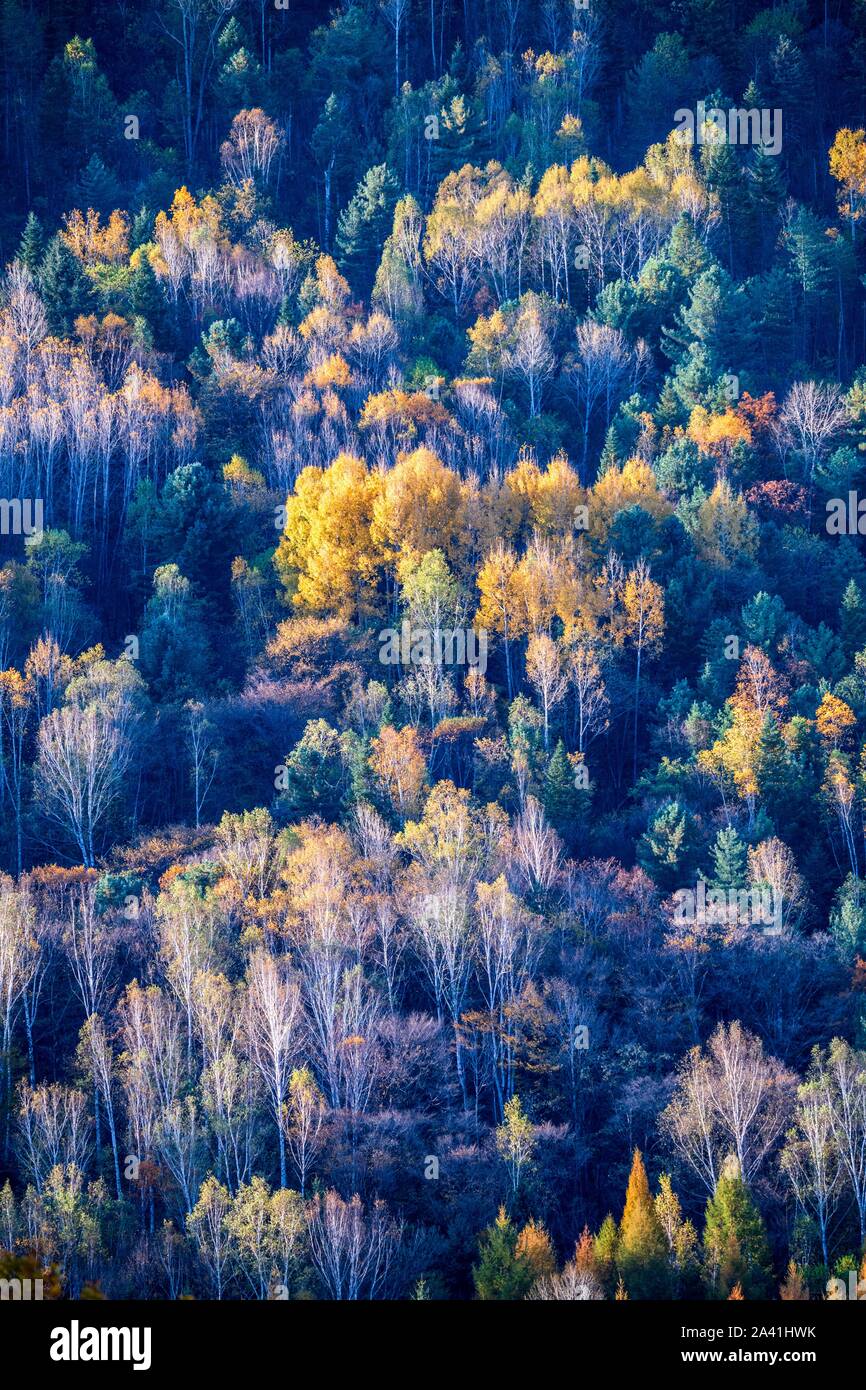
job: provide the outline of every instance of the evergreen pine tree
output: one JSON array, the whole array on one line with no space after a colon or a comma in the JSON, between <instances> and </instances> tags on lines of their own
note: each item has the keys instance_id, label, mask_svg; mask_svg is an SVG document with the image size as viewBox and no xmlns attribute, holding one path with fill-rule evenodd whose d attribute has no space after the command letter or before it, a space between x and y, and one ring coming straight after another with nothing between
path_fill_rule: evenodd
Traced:
<instances>
[{"instance_id":1,"label":"evergreen pine tree","mask_svg":"<svg viewBox=\"0 0 866 1390\"><path fill-rule=\"evenodd\" d=\"M40 221L32 210L27 217L17 254L17 259L23 263L35 278L45 253L45 242L43 230Z\"/></svg>"},{"instance_id":2,"label":"evergreen pine tree","mask_svg":"<svg viewBox=\"0 0 866 1390\"><path fill-rule=\"evenodd\" d=\"M779 38L770 56L769 69L767 80L767 105L784 111L784 142L781 156L790 172L796 170L798 157L797 151L801 149L814 101L814 84L802 52L788 35L783 33Z\"/></svg>"},{"instance_id":3,"label":"evergreen pine tree","mask_svg":"<svg viewBox=\"0 0 866 1390\"><path fill-rule=\"evenodd\" d=\"M141 207L133 218L129 234L129 245L132 251L152 239L154 230L154 217L151 211L145 207Z\"/></svg>"},{"instance_id":4,"label":"evergreen pine tree","mask_svg":"<svg viewBox=\"0 0 866 1390\"><path fill-rule=\"evenodd\" d=\"M346 275L355 293L367 297L372 287L378 256L390 229L399 192L398 182L385 163L369 168L359 184L350 202L340 215L335 239L340 267Z\"/></svg>"},{"instance_id":5,"label":"evergreen pine tree","mask_svg":"<svg viewBox=\"0 0 866 1390\"><path fill-rule=\"evenodd\" d=\"M608 427L605 437L604 445L601 453L598 470L598 477L602 476L612 467L619 467L623 461L617 452L618 440L617 433L614 423Z\"/></svg>"},{"instance_id":6,"label":"evergreen pine tree","mask_svg":"<svg viewBox=\"0 0 866 1390\"><path fill-rule=\"evenodd\" d=\"M734 827L727 827L719 831L711 851L713 866L712 888L724 891L740 891L747 880L747 848Z\"/></svg>"},{"instance_id":7,"label":"evergreen pine tree","mask_svg":"<svg viewBox=\"0 0 866 1390\"><path fill-rule=\"evenodd\" d=\"M794 782L794 770L791 766L787 747L778 723L769 712L764 720L759 737L755 761L755 771L763 808L773 824L783 824L786 818L785 807L789 806Z\"/></svg>"},{"instance_id":8,"label":"evergreen pine tree","mask_svg":"<svg viewBox=\"0 0 866 1390\"><path fill-rule=\"evenodd\" d=\"M705 1276L709 1295L714 1298L727 1299L736 1285L740 1284L745 1299L769 1297L771 1272L770 1255L763 1220L740 1173L739 1166L734 1156L729 1156L724 1165L713 1196L707 1203L704 1233Z\"/></svg>"},{"instance_id":9,"label":"evergreen pine tree","mask_svg":"<svg viewBox=\"0 0 866 1390\"><path fill-rule=\"evenodd\" d=\"M104 215L110 213L122 200L122 191L116 176L106 167L99 155L93 154L81 174L76 191L76 203L87 209L92 208Z\"/></svg>"},{"instance_id":10,"label":"evergreen pine tree","mask_svg":"<svg viewBox=\"0 0 866 1390\"><path fill-rule=\"evenodd\" d=\"M711 257L704 240L699 235L689 214L684 212L680 216L672 229L664 250L664 260L674 266L685 280L691 282L710 267Z\"/></svg>"},{"instance_id":11,"label":"evergreen pine tree","mask_svg":"<svg viewBox=\"0 0 866 1390\"><path fill-rule=\"evenodd\" d=\"M835 288L835 274L833 262L833 245L826 235L824 223L807 208L799 205L786 226L782 246L789 260L787 265L789 289L793 296L793 326L800 352L807 352L814 323L822 319Z\"/></svg>"},{"instance_id":12,"label":"evergreen pine tree","mask_svg":"<svg viewBox=\"0 0 866 1390\"><path fill-rule=\"evenodd\" d=\"M725 140L717 144L707 143L702 149L702 160L704 177L708 190L716 196L724 229L725 261L730 272L734 273L737 230L741 224L745 193L743 177L736 147Z\"/></svg>"},{"instance_id":13,"label":"evergreen pine tree","mask_svg":"<svg viewBox=\"0 0 866 1390\"><path fill-rule=\"evenodd\" d=\"M697 865L698 838L694 818L686 807L678 801L672 801L661 808L638 843L637 856L639 864L654 880L663 892L670 892L688 882Z\"/></svg>"},{"instance_id":14,"label":"evergreen pine tree","mask_svg":"<svg viewBox=\"0 0 866 1390\"><path fill-rule=\"evenodd\" d=\"M746 170L746 184L751 212L755 227L755 239L762 258L769 253L776 237L778 211L784 201L786 190L785 180L778 156L771 155L762 144L758 144L753 151Z\"/></svg>"},{"instance_id":15,"label":"evergreen pine tree","mask_svg":"<svg viewBox=\"0 0 866 1390\"><path fill-rule=\"evenodd\" d=\"M640 159L647 144L664 140L671 129L671 113L678 107L686 104L689 94L690 59L684 39L679 33L661 32L656 38L652 48L645 51L633 71L626 77L625 90L629 118L628 156Z\"/></svg>"},{"instance_id":16,"label":"evergreen pine tree","mask_svg":"<svg viewBox=\"0 0 866 1390\"><path fill-rule=\"evenodd\" d=\"M782 636L789 617L784 603L778 595L771 595L764 591L760 591L740 609L745 635L749 643L760 646L772 658L776 645Z\"/></svg>"},{"instance_id":17,"label":"evergreen pine tree","mask_svg":"<svg viewBox=\"0 0 866 1390\"><path fill-rule=\"evenodd\" d=\"M348 780L340 734L322 718L308 721L302 737L287 758L285 764L284 783L279 800L286 813L296 820L319 814L325 820L336 820L343 809Z\"/></svg>"},{"instance_id":18,"label":"evergreen pine tree","mask_svg":"<svg viewBox=\"0 0 866 1390\"><path fill-rule=\"evenodd\" d=\"M141 668L155 699L179 701L197 697L206 686L210 677L210 644L201 606L191 593L189 582L176 565L171 563L158 567L154 575L153 593L145 609L140 642Z\"/></svg>"},{"instance_id":19,"label":"evergreen pine tree","mask_svg":"<svg viewBox=\"0 0 866 1390\"><path fill-rule=\"evenodd\" d=\"M670 354L679 361L674 383L679 398L689 411L697 403L707 403L709 396L724 374L734 372L742 379L753 363L755 344L754 326L748 301L726 270L715 264L698 276L691 287L688 305L681 309L674 330L663 330Z\"/></svg>"},{"instance_id":20,"label":"evergreen pine tree","mask_svg":"<svg viewBox=\"0 0 866 1390\"><path fill-rule=\"evenodd\" d=\"M434 178L438 183L450 171L458 169L467 164L483 164L487 154L489 141L486 121L471 98L458 93L437 113L438 136L432 143L432 158Z\"/></svg>"},{"instance_id":21,"label":"evergreen pine tree","mask_svg":"<svg viewBox=\"0 0 866 1390\"><path fill-rule=\"evenodd\" d=\"M143 320L149 330L154 346L160 350L168 350L172 345L173 338L166 299L163 293L149 259L144 250L138 250L132 257L133 270L130 289L130 300L134 316Z\"/></svg>"},{"instance_id":22,"label":"evergreen pine tree","mask_svg":"<svg viewBox=\"0 0 866 1390\"><path fill-rule=\"evenodd\" d=\"M93 307L93 295L92 288L77 259L60 236L56 235L49 242L39 273L39 289L45 308L50 332L57 336L69 335L73 331L74 321L78 316L91 312Z\"/></svg>"},{"instance_id":23,"label":"evergreen pine tree","mask_svg":"<svg viewBox=\"0 0 866 1390\"><path fill-rule=\"evenodd\" d=\"M483 1232L479 1240L479 1263L473 1267L473 1279L478 1299L486 1301L520 1300L526 1295L534 1279L533 1267L526 1256L518 1250L518 1233L502 1206L494 1223Z\"/></svg>"},{"instance_id":24,"label":"evergreen pine tree","mask_svg":"<svg viewBox=\"0 0 866 1390\"><path fill-rule=\"evenodd\" d=\"M851 658L866 646L866 605L862 592L853 577L848 583L842 597L840 613L840 635L846 655Z\"/></svg>"},{"instance_id":25,"label":"evergreen pine tree","mask_svg":"<svg viewBox=\"0 0 866 1390\"><path fill-rule=\"evenodd\" d=\"M863 893L861 880L849 874L836 893L830 915L830 930L839 956L846 965L853 965L858 956L866 955L866 900Z\"/></svg>"},{"instance_id":26,"label":"evergreen pine tree","mask_svg":"<svg viewBox=\"0 0 866 1390\"><path fill-rule=\"evenodd\" d=\"M589 789L581 790L575 784L576 774L568 755L561 737L549 760L545 773L543 799L544 808L550 822L569 847L573 846L585 821L590 796Z\"/></svg>"}]
</instances>

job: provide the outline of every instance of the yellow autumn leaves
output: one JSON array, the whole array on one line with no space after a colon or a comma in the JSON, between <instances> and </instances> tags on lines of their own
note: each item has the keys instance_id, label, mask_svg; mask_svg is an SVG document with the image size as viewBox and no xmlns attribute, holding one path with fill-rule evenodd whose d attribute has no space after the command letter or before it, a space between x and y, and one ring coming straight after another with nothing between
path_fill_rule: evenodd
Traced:
<instances>
[{"instance_id":1,"label":"yellow autumn leaves","mask_svg":"<svg viewBox=\"0 0 866 1390\"><path fill-rule=\"evenodd\" d=\"M437 549L457 575L477 574L480 624L507 637L510 622L521 632L548 630L555 616L567 628L575 625L592 629L605 605L592 571L593 547L603 547L616 515L625 508L638 505L659 521L672 513L648 465L638 458L609 469L589 491L582 488L577 473L562 454L553 458L544 470L526 451L502 481L463 479L425 446L400 455L390 471L371 469L363 458L343 452L326 468L304 468L285 507L285 525L274 560L289 601L300 614L338 614L347 621L364 622L383 613L386 593L408 560Z\"/></svg>"}]
</instances>

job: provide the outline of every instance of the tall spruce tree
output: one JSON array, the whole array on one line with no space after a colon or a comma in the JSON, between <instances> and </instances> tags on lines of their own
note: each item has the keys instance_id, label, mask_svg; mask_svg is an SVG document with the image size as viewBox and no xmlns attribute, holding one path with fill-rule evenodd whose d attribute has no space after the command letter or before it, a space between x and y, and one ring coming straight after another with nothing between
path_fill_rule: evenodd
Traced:
<instances>
[{"instance_id":1,"label":"tall spruce tree","mask_svg":"<svg viewBox=\"0 0 866 1390\"><path fill-rule=\"evenodd\" d=\"M33 211L29 211L17 253L17 259L23 263L35 278L45 254L45 239L41 223Z\"/></svg>"},{"instance_id":2,"label":"tall spruce tree","mask_svg":"<svg viewBox=\"0 0 866 1390\"><path fill-rule=\"evenodd\" d=\"M348 204L339 217L335 241L340 265L355 293L368 297L372 288L379 255L390 230L399 191L398 182L385 163L368 169Z\"/></svg>"},{"instance_id":3,"label":"tall spruce tree","mask_svg":"<svg viewBox=\"0 0 866 1390\"><path fill-rule=\"evenodd\" d=\"M39 271L38 284L45 308L49 329L56 337L72 334L75 319L92 311L94 300L92 288L78 260L60 236L56 234L49 243Z\"/></svg>"},{"instance_id":4,"label":"tall spruce tree","mask_svg":"<svg viewBox=\"0 0 866 1390\"><path fill-rule=\"evenodd\" d=\"M724 891L739 891L746 881L747 857L747 848L734 827L726 827L719 831L711 851L713 865L712 888Z\"/></svg>"},{"instance_id":5,"label":"tall spruce tree","mask_svg":"<svg viewBox=\"0 0 866 1390\"><path fill-rule=\"evenodd\" d=\"M576 783L576 772L569 759L562 739L560 738L550 758L545 772L543 802L548 819L569 847L574 846L585 823L590 797L589 789L579 787Z\"/></svg>"},{"instance_id":6,"label":"tall spruce tree","mask_svg":"<svg viewBox=\"0 0 866 1390\"><path fill-rule=\"evenodd\" d=\"M736 1285L740 1285L746 1299L769 1297L772 1281L770 1254L763 1219L741 1175L736 1159L729 1155L717 1182L715 1192L707 1203L703 1241L706 1285L710 1298L727 1299Z\"/></svg>"},{"instance_id":7,"label":"tall spruce tree","mask_svg":"<svg viewBox=\"0 0 866 1390\"><path fill-rule=\"evenodd\" d=\"M851 658L866 646L866 605L861 589L852 577L848 583L843 594L840 610L840 635L847 656Z\"/></svg>"}]
</instances>

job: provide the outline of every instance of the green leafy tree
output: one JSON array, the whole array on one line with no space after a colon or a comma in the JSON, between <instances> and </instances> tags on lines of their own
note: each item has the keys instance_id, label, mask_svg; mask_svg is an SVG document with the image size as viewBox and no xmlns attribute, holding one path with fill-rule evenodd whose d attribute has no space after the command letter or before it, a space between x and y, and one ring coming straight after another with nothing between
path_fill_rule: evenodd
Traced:
<instances>
[{"instance_id":1,"label":"green leafy tree","mask_svg":"<svg viewBox=\"0 0 866 1390\"><path fill-rule=\"evenodd\" d=\"M221 1300L231 1277L231 1233L229 1219L232 1208L232 1198L228 1190L211 1173L201 1187L198 1200L187 1218L186 1225L208 1275L216 1299Z\"/></svg>"},{"instance_id":2,"label":"green leafy tree","mask_svg":"<svg viewBox=\"0 0 866 1390\"><path fill-rule=\"evenodd\" d=\"M524 1111L519 1097L515 1094L505 1103L503 1123L496 1129L496 1143L499 1154L507 1165L513 1198L517 1195L524 1172L530 1163L537 1143L534 1126Z\"/></svg>"},{"instance_id":3,"label":"green leafy tree","mask_svg":"<svg viewBox=\"0 0 866 1390\"><path fill-rule=\"evenodd\" d=\"M613 1297L619 1277L617 1271L617 1256L619 1241L618 1227L613 1215L609 1213L605 1218L593 1242L593 1254L598 1276L607 1297Z\"/></svg>"}]
</instances>

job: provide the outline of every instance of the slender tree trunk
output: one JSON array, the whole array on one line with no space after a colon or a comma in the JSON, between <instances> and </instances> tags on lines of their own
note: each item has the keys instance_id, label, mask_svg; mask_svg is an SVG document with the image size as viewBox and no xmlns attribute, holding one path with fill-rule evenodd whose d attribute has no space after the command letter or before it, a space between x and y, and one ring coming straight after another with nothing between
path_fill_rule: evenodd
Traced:
<instances>
[{"instance_id":1,"label":"slender tree trunk","mask_svg":"<svg viewBox=\"0 0 866 1390\"><path fill-rule=\"evenodd\" d=\"M287 1175L286 1154L285 1137L281 1117L278 1117L279 1154L280 1160L280 1188L284 1190L287 1186Z\"/></svg>"},{"instance_id":2,"label":"slender tree trunk","mask_svg":"<svg viewBox=\"0 0 866 1390\"><path fill-rule=\"evenodd\" d=\"M641 661L642 650L640 642L637 649L635 692L634 723L633 764L633 782L636 781L637 775L638 723L639 725L639 696Z\"/></svg>"}]
</instances>

